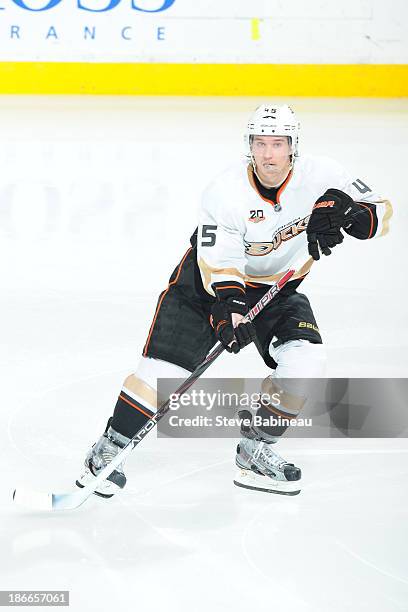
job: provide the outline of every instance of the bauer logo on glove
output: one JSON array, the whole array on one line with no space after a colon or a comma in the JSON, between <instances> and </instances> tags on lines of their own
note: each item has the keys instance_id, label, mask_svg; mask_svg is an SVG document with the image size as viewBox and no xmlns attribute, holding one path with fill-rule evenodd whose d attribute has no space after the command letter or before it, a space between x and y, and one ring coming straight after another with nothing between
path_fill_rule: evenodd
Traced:
<instances>
[{"instance_id":1,"label":"bauer logo on glove","mask_svg":"<svg viewBox=\"0 0 408 612\"><path fill-rule=\"evenodd\" d=\"M326 190L325 194L318 199L315 204L307 226L308 251L315 261L320 259L320 252L327 256L331 254L331 249L335 246L342 243L344 238L341 229L349 223L349 215L353 212L359 212L359 207L350 196L340 190L334 188Z\"/></svg>"}]
</instances>

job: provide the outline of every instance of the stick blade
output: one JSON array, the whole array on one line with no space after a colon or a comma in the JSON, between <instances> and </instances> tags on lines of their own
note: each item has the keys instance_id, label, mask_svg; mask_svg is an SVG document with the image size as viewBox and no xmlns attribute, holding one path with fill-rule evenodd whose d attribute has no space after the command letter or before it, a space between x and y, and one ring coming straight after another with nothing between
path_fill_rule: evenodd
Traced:
<instances>
[{"instance_id":1,"label":"stick blade","mask_svg":"<svg viewBox=\"0 0 408 612\"><path fill-rule=\"evenodd\" d=\"M81 505L88 499L93 492L93 490L89 491L84 489L77 492L75 491L68 493L56 494L52 494L52 510L70 510L78 508Z\"/></svg>"},{"instance_id":2,"label":"stick blade","mask_svg":"<svg viewBox=\"0 0 408 612\"><path fill-rule=\"evenodd\" d=\"M58 510L69 510L77 508L88 498L89 494L82 491L58 494L30 489L26 487L15 489L13 493L13 502L20 507L33 511L48 512Z\"/></svg>"},{"instance_id":3,"label":"stick blade","mask_svg":"<svg viewBox=\"0 0 408 612\"><path fill-rule=\"evenodd\" d=\"M52 511L52 495L53 494L34 490L25 487L21 488L15 489L13 493L13 499L14 503L23 508L36 511Z\"/></svg>"}]
</instances>

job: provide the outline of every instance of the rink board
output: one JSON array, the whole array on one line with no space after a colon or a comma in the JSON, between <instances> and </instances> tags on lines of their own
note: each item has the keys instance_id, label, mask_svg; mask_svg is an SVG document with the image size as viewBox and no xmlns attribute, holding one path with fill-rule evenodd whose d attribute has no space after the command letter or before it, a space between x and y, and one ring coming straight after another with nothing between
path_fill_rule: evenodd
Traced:
<instances>
[{"instance_id":1,"label":"rink board","mask_svg":"<svg viewBox=\"0 0 408 612\"><path fill-rule=\"evenodd\" d=\"M102 95L189 95L254 96L259 95L367 97L408 97L408 64L382 64L238 64L100 63L64 62L1 62L0 67L0 94L79 94Z\"/></svg>"}]
</instances>

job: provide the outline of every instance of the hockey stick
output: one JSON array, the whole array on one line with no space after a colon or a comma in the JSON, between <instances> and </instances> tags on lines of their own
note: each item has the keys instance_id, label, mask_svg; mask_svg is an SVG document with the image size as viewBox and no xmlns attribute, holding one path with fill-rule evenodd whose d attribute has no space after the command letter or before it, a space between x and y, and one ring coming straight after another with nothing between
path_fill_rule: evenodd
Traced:
<instances>
[{"instance_id":1,"label":"hockey stick","mask_svg":"<svg viewBox=\"0 0 408 612\"><path fill-rule=\"evenodd\" d=\"M79 508L95 490L100 482L108 478L117 466L124 461L133 450L164 416L170 410L170 397L160 407L156 412L112 460L109 464L99 472L93 481L81 489L66 493L56 494L58 493L33 491L28 489L15 489L13 493L13 500L20 505L36 510L44 511L49 510L67 510ZM251 321L269 304L297 271L292 268L285 273L267 292L244 317L244 321ZM218 341L205 358L174 393L180 396L189 389L224 350L223 345Z\"/></svg>"}]
</instances>

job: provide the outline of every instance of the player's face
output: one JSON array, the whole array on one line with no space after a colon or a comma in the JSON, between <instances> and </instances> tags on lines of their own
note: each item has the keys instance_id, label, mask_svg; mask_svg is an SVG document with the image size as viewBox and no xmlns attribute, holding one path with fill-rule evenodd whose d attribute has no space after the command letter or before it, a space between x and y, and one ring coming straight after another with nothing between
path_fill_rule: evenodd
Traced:
<instances>
[{"instance_id":1,"label":"player's face","mask_svg":"<svg viewBox=\"0 0 408 612\"><path fill-rule=\"evenodd\" d=\"M273 182L275 178L278 179L289 170L290 164L291 147L288 138L284 136L254 136L251 149L256 165L257 173L262 181L263 179L269 182Z\"/></svg>"}]
</instances>

